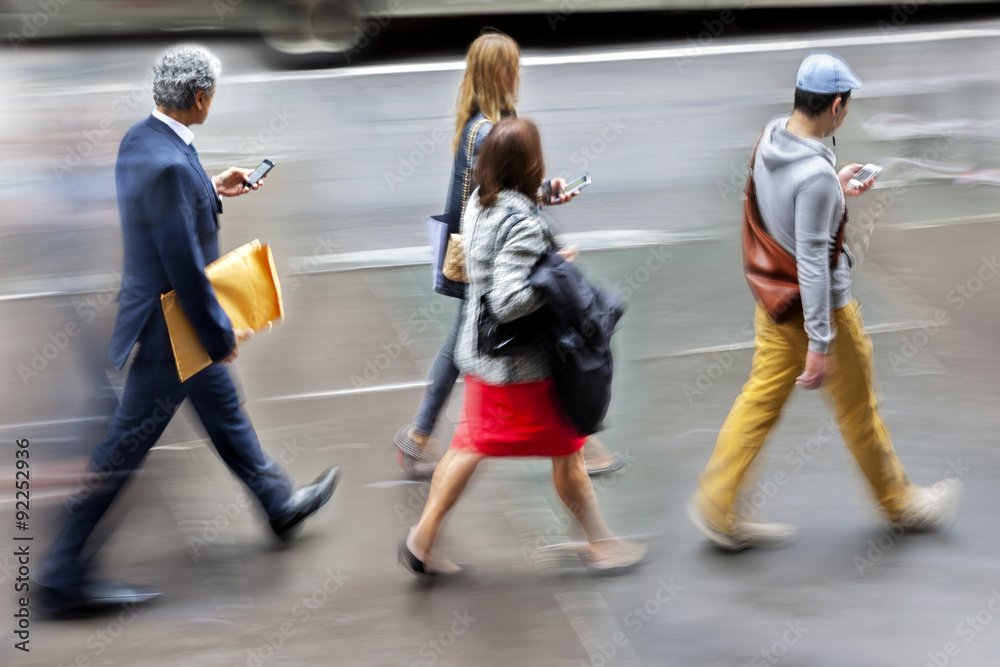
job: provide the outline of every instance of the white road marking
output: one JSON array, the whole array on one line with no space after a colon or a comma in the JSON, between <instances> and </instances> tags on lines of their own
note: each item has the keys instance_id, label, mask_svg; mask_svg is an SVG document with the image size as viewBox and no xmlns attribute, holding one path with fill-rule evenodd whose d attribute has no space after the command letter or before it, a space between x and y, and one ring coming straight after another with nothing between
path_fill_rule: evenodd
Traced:
<instances>
[{"instance_id":1,"label":"white road marking","mask_svg":"<svg viewBox=\"0 0 1000 667\"><path fill-rule=\"evenodd\" d=\"M324 446L316 449L315 451L320 453L333 451L347 449L366 449L371 446L367 443L347 443L345 444L336 444Z\"/></svg>"},{"instance_id":2,"label":"white road marking","mask_svg":"<svg viewBox=\"0 0 1000 667\"><path fill-rule=\"evenodd\" d=\"M754 348L754 340L737 342L731 344L689 349L649 358L650 360L693 356L745 349ZM877 334L916 330L924 327L926 323L917 321L906 321L908 322L890 323L864 327L868 334Z\"/></svg>"},{"instance_id":3,"label":"white road marking","mask_svg":"<svg viewBox=\"0 0 1000 667\"><path fill-rule=\"evenodd\" d=\"M884 45L962 40L976 38L1000 37L1000 29L994 28L967 29L925 30L884 34L855 35L840 37L820 37L809 39L781 39L695 46L688 45L672 47L576 53L562 55L522 56L521 67L540 67L564 65L651 60L666 60L696 58L710 56L837 48L849 46ZM339 68L306 72L273 72L234 76L224 79L224 83L259 83L283 81L307 81L364 76L452 71L465 70L464 60L430 63L385 65L350 68Z\"/></svg>"},{"instance_id":4,"label":"white road marking","mask_svg":"<svg viewBox=\"0 0 1000 667\"><path fill-rule=\"evenodd\" d=\"M37 428L50 426L54 426L78 424L101 421L103 417L82 417L80 418L60 419L21 423L16 424L0 425L0 431L26 431Z\"/></svg>"},{"instance_id":5,"label":"white road marking","mask_svg":"<svg viewBox=\"0 0 1000 667\"><path fill-rule=\"evenodd\" d=\"M427 384L426 380L415 382L352 388L348 389L324 391L273 397L259 400L260 403L271 403L321 399L360 395L368 393L378 393L391 392L425 387Z\"/></svg>"},{"instance_id":6,"label":"white road marking","mask_svg":"<svg viewBox=\"0 0 1000 667\"><path fill-rule=\"evenodd\" d=\"M429 481L401 480L397 480L395 481L387 481L365 484L364 487L369 488L391 488L406 485L412 485L429 484Z\"/></svg>"},{"instance_id":7,"label":"white road marking","mask_svg":"<svg viewBox=\"0 0 1000 667\"><path fill-rule=\"evenodd\" d=\"M959 28L948 30L920 30L836 37L826 36L804 39L784 39L760 40L700 46L685 45L659 48L631 49L550 55L523 56L520 61L523 68L613 62L690 59L712 56L839 48L856 46L908 44L964 40L979 38L995 38L1000 36L1000 28ZM324 80L389 75L430 73L465 70L464 60L344 67L300 72L264 72L223 77L222 81L225 86L233 85ZM125 93L146 88L133 82L82 86L64 86L48 90L31 89L7 97L63 97L79 95Z\"/></svg>"},{"instance_id":8,"label":"white road marking","mask_svg":"<svg viewBox=\"0 0 1000 667\"><path fill-rule=\"evenodd\" d=\"M924 221L919 221L895 223L886 223L878 226L883 229L904 231L906 230L923 229L970 224L978 224L1000 222L1000 212L981 215L977 215L954 218L948 218Z\"/></svg>"}]
</instances>

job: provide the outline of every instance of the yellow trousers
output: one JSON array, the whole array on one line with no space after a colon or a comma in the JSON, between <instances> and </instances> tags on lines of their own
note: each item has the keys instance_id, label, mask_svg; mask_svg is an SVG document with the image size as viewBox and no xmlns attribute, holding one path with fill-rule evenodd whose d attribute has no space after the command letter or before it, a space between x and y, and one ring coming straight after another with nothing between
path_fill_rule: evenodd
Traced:
<instances>
[{"instance_id":1,"label":"yellow trousers","mask_svg":"<svg viewBox=\"0 0 1000 667\"><path fill-rule=\"evenodd\" d=\"M750 376L723 425L710 460L700 477L695 502L705 521L714 529L729 533L734 521L741 520L736 511L736 498L745 475L779 416L785 403L795 386L795 380L804 370L808 343L802 315L780 324L775 323L758 303L755 316L755 349ZM834 313L836 336L827 358L827 372L822 389L832 401L841 435L871 485L877 498L893 520L898 518L911 490L911 483L892 445L889 434L879 417L875 392L871 340L864 329L858 302L854 301Z\"/></svg>"}]
</instances>

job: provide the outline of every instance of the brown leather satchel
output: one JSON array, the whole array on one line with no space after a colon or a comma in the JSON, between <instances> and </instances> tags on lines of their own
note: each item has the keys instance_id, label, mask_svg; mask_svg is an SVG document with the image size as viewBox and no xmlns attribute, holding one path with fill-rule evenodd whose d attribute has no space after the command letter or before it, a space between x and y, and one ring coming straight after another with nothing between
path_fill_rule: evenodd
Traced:
<instances>
[{"instance_id":1,"label":"brown leather satchel","mask_svg":"<svg viewBox=\"0 0 1000 667\"><path fill-rule=\"evenodd\" d=\"M753 176L758 139L751 157L743 210L743 227L742 232L744 271L749 288L754 297L765 309L773 321L780 323L802 312L801 299L795 258L768 233L760 214ZM836 266L843 248L846 223L848 218L845 208L835 244L830 253L831 272Z\"/></svg>"}]
</instances>

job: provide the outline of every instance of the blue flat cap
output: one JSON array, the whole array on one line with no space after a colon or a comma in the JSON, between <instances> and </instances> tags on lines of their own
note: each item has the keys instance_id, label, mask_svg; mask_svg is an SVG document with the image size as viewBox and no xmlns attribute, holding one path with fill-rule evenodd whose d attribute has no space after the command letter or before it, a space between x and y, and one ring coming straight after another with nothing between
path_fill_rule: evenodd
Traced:
<instances>
[{"instance_id":1,"label":"blue flat cap","mask_svg":"<svg viewBox=\"0 0 1000 667\"><path fill-rule=\"evenodd\" d=\"M842 58L832 53L823 52L808 55L801 64L797 74L797 88L809 92L823 94L841 93L861 87L862 83L860 79Z\"/></svg>"}]
</instances>

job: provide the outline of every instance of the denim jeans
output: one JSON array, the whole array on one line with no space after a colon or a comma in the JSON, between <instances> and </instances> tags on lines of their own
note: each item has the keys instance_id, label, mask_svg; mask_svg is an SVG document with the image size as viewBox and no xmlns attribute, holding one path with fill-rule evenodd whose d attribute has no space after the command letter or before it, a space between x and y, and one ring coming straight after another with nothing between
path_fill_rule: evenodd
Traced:
<instances>
[{"instance_id":1,"label":"denim jeans","mask_svg":"<svg viewBox=\"0 0 1000 667\"><path fill-rule=\"evenodd\" d=\"M414 422L414 429L418 434L430 435L442 409L448 398L459 375L459 371L454 362L454 355L456 343L464 318L466 303L464 299L460 299L455 322L433 361L427 377L428 384Z\"/></svg>"}]
</instances>

